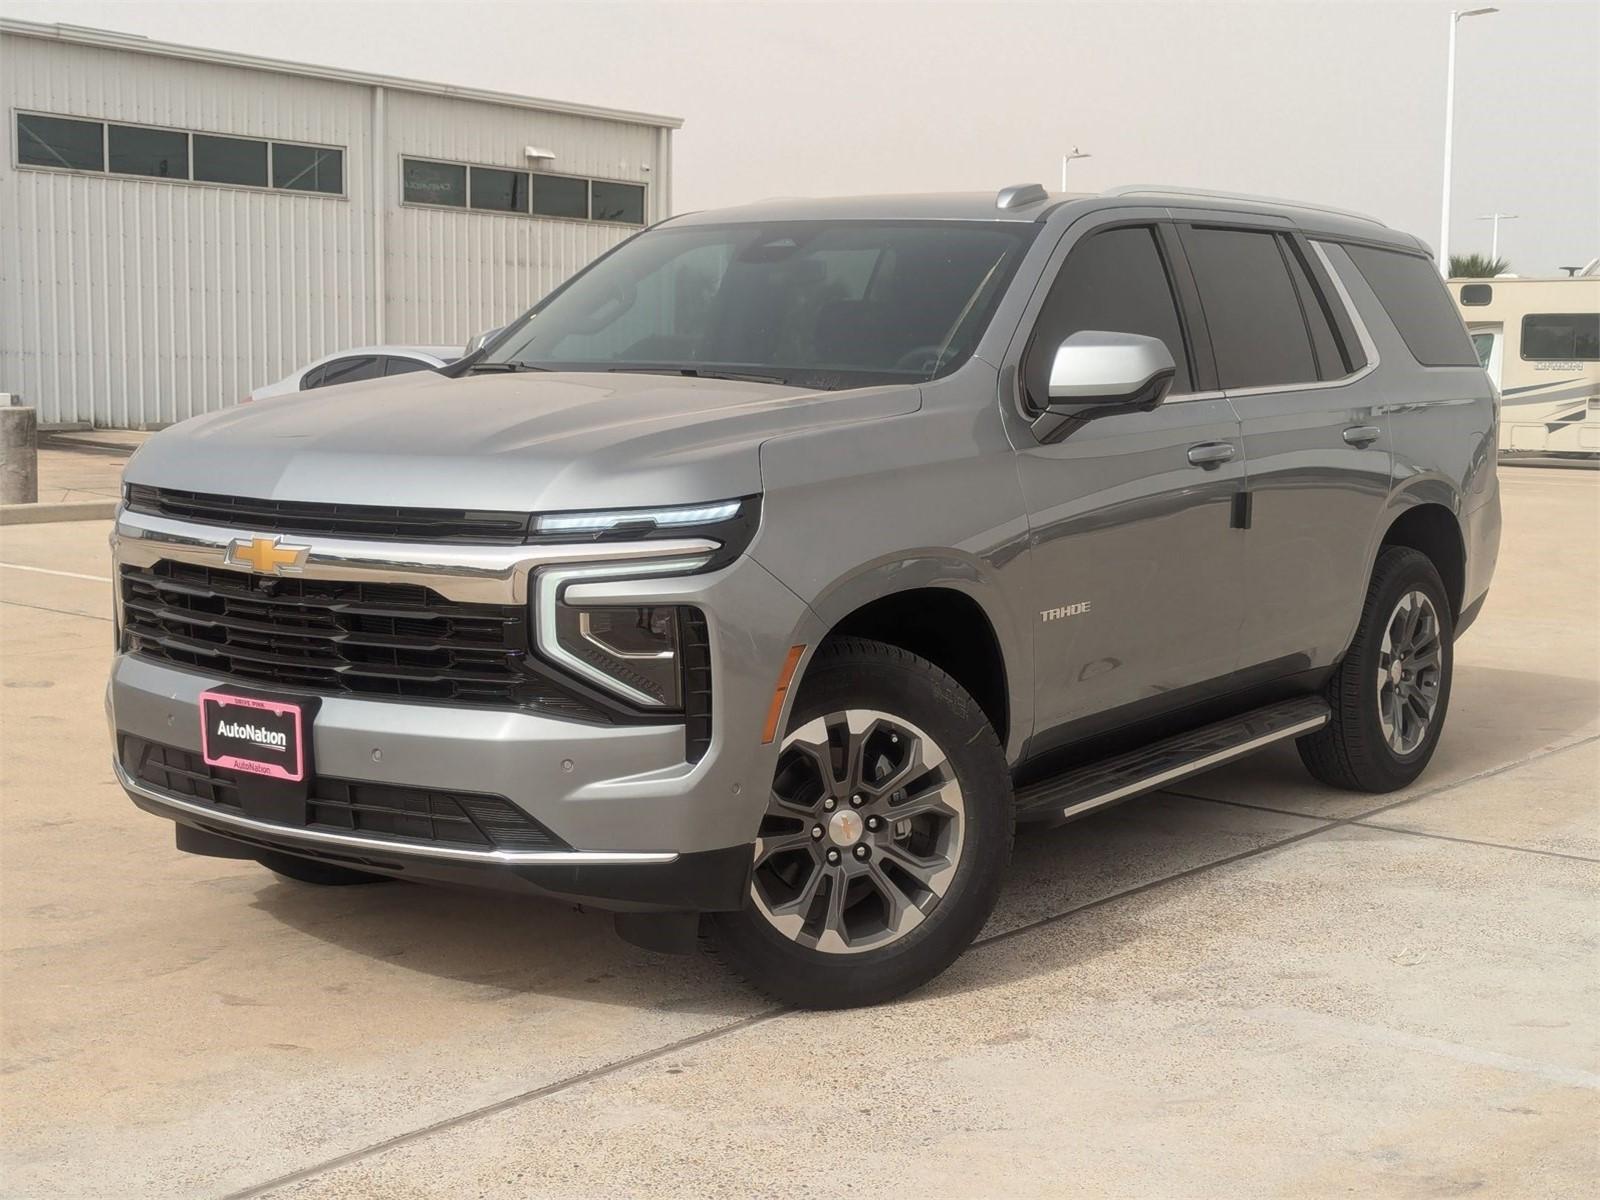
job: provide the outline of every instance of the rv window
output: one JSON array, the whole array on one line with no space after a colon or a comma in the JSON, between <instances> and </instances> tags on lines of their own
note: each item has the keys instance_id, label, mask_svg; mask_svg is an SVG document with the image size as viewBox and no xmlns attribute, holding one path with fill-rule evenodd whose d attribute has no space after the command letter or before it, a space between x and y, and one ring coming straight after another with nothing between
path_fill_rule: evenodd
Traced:
<instances>
[{"instance_id":1,"label":"rv window","mask_svg":"<svg viewBox=\"0 0 1600 1200\"><path fill-rule=\"evenodd\" d=\"M1600 361L1600 313L1576 313L1572 314L1531 314L1524 317L1522 325L1521 357L1525 360L1557 360Z\"/></svg>"},{"instance_id":2,"label":"rv window","mask_svg":"<svg viewBox=\"0 0 1600 1200\"><path fill-rule=\"evenodd\" d=\"M1462 286L1460 294L1461 304L1465 306L1486 306L1492 303L1493 295L1493 289L1491 285L1485 284L1470 284Z\"/></svg>"}]
</instances>

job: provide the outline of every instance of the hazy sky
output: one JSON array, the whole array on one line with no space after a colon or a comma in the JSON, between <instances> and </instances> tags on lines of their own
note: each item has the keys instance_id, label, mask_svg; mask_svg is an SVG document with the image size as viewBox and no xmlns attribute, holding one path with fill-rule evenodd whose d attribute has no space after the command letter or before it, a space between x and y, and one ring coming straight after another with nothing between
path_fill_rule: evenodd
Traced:
<instances>
[{"instance_id":1,"label":"hazy sky","mask_svg":"<svg viewBox=\"0 0 1600 1200\"><path fill-rule=\"evenodd\" d=\"M782 195L991 188L1024 180L1059 186L1059 153L1075 144L1094 156L1071 164L1074 191L1155 181L1296 197L1364 211L1437 242L1448 3L960 3L711 3L671 0L640 4L241 0L183 3L0 0L7 16L114 28L167 40L397 75L678 115L687 121L676 142L675 199L679 211ZM1472 218L1498 209L1521 217L1502 226L1501 252L1520 273L1547 273L1600 255L1600 4L1500 0L1501 12L1460 23L1453 251L1489 250L1489 224Z\"/></svg>"}]
</instances>

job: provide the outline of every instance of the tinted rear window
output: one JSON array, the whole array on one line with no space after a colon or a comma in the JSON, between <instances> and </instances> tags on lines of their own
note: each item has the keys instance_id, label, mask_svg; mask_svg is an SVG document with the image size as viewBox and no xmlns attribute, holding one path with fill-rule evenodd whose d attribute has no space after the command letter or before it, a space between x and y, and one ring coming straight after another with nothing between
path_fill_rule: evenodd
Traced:
<instances>
[{"instance_id":1,"label":"tinted rear window","mask_svg":"<svg viewBox=\"0 0 1600 1200\"><path fill-rule=\"evenodd\" d=\"M1349 244L1345 248L1376 295L1413 356L1421 365L1437 367L1454 366L1479 367L1478 359L1459 314L1431 261L1419 256Z\"/></svg>"},{"instance_id":2,"label":"tinted rear window","mask_svg":"<svg viewBox=\"0 0 1600 1200\"><path fill-rule=\"evenodd\" d=\"M1225 390L1315 382L1319 376L1302 305L1275 233L1198 227L1184 230L1183 238L1206 314L1220 383Z\"/></svg>"}]
</instances>

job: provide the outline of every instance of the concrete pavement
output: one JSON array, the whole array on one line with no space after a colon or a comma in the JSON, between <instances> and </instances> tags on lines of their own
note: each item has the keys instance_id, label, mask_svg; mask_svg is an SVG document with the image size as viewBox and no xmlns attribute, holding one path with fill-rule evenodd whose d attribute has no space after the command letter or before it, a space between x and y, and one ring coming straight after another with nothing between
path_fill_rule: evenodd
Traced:
<instances>
[{"instance_id":1,"label":"concrete pavement","mask_svg":"<svg viewBox=\"0 0 1600 1200\"><path fill-rule=\"evenodd\" d=\"M1506 539L1486 613L1460 644L1451 718L1431 770L1409 791L1379 798L1330 792L1307 778L1291 750L1258 757L1058 830L1020 838L1007 892L982 942L931 988L879 1010L821 1015L777 1011L704 960L654 956L616 942L604 917L561 906L417 887L303 889L249 865L176 855L169 826L134 810L111 781L101 699L110 639L105 523L0 528L0 832L0 988L6 1195L27 1196L1025 1195L1184 1196L1579 1196L1593 1193L1600 1100L1600 952L1600 560L1600 475L1506 467Z\"/></svg>"}]
</instances>

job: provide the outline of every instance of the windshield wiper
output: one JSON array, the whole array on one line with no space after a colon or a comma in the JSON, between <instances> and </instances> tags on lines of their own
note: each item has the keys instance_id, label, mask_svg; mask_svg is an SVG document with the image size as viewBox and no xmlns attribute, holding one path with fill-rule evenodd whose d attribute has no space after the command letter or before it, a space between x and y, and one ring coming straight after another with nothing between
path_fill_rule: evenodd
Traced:
<instances>
[{"instance_id":1,"label":"windshield wiper","mask_svg":"<svg viewBox=\"0 0 1600 1200\"><path fill-rule=\"evenodd\" d=\"M508 373L524 371L547 371L547 368L513 360L501 362L483 362L475 363L467 368L469 373L490 372L503 372Z\"/></svg>"},{"instance_id":2,"label":"windshield wiper","mask_svg":"<svg viewBox=\"0 0 1600 1200\"><path fill-rule=\"evenodd\" d=\"M790 381L780 376L757 373L685 367L624 366L608 368L610 373L636 373L774 384L787 386Z\"/></svg>"}]
</instances>

